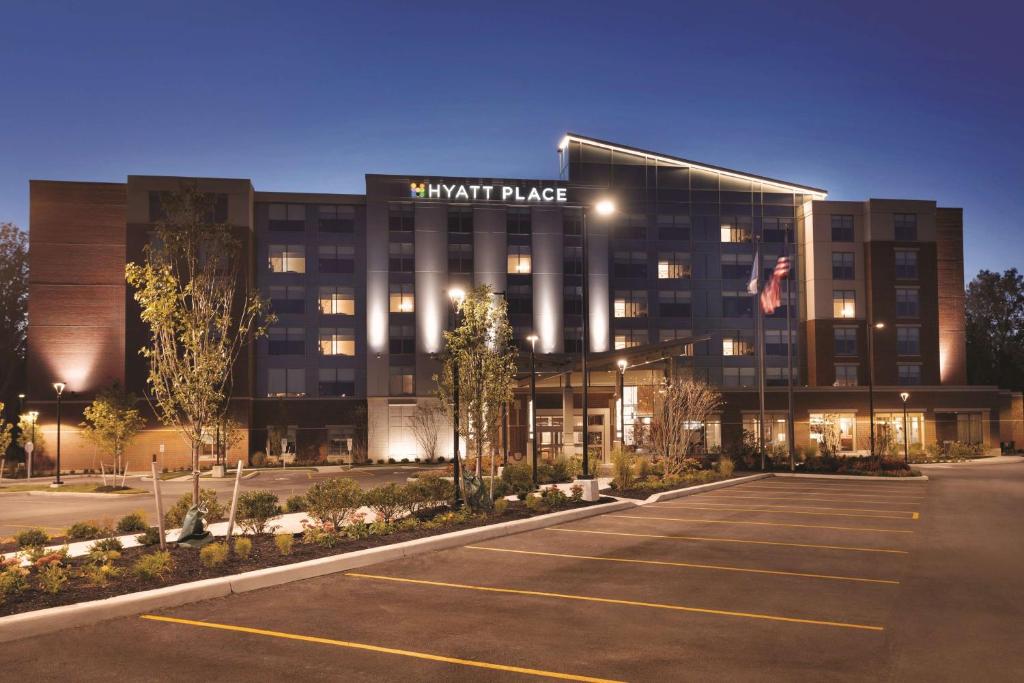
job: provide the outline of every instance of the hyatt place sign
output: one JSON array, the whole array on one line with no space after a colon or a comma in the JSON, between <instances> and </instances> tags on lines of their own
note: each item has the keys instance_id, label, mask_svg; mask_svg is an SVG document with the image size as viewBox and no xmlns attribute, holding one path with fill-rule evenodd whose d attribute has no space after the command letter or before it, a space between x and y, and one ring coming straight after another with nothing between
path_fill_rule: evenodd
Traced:
<instances>
[{"instance_id":1,"label":"hyatt place sign","mask_svg":"<svg viewBox=\"0 0 1024 683\"><path fill-rule=\"evenodd\" d=\"M414 198L421 198L460 201L484 201L562 203L567 201L567 189L563 187L545 186L512 186L474 185L416 182L410 184L410 195Z\"/></svg>"}]
</instances>

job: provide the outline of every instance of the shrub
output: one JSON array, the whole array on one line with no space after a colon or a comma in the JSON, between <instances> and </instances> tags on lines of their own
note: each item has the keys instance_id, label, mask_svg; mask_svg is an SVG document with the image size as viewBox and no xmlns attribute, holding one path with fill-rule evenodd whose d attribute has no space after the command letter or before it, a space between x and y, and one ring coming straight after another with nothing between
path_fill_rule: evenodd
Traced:
<instances>
[{"instance_id":1,"label":"shrub","mask_svg":"<svg viewBox=\"0 0 1024 683\"><path fill-rule=\"evenodd\" d=\"M217 542L205 545L200 549L199 556L200 561L206 568L212 568L221 565L228 559L229 549L227 544L223 542Z\"/></svg>"},{"instance_id":2,"label":"shrub","mask_svg":"<svg viewBox=\"0 0 1024 683\"><path fill-rule=\"evenodd\" d=\"M255 451L250 457L250 466L254 468L258 468L266 466L267 456L265 452L261 451Z\"/></svg>"},{"instance_id":3,"label":"shrub","mask_svg":"<svg viewBox=\"0 0 1024 683\"><path fill-rule=\"evenodd\" d=\"M262 534L273 529L268 527L268 522L279 514L278 498L275 494L267 490L246 491L239 496L237 512L240 526L246 531L253 534Z\"/></svg>"},{"instance_id":4,"label":"shrub","mask_svg":"<svg viewBox=\"0 0 1024 683\"><path fill-rule=\"evenodd\" d=\"M455 491L453 482L439 475L429 474L431 475L422 475L413 482L406 485L409 497L410 511L441 506L449 504L454 498Z\"/></svg>"},{"instance_id":5,"label":"shrub","mask_svg":"<svg viewBox=\"0 0 1024 683\"><path fill-rule=\"evenodd\" d=\"M513 463L506 466L503 471L501 478L509 487L512 493L518 496L521 500L526 498L527 494L534 489L532 473L530 465L526 464L517 464Z\"/></svg>"},{"instance_id":6,"label":"shrub","mask_svg":"<svg viewBox=\"0 0 1024 683\"><path fill-rule=\"evenodd\" d=\"M305 495L310 516L323 524L331 523L335 529L339 529L349 517L362 503L363 494L359 486L354 480L346 478L334 478L319 481L312 485Z\"/></svg>"},{"instance_id":7,"label":"shrub","mask_svg":"<svg viewBox=\"0 0 1024 683\"><path fill-rule=\"evenodd\" d=\"M166 551L156 551L156 552L142 556L131 566L131 572L138 577L143 580L149 581L161 579L169 573L173 567L173 561L170 552Z\"/></svg>"},{"instance_id":8,"label":"shrub","mask_svg":"<svg viewBox=\"0 0 1024 683\"><path fill-rule=\"evenodd\" d=\"M544 490L541 495L545 503L552 509L559 509L568 507L569 503L569 497L564 494L561 490L556 487L551 487L551 488Z\"/></svg>"},{"instance_id":9,"label":"shrub","mask_svg":"<svg viewBox=\"0 0 1024 683\"><path fill-rule=\"evenodd\" d=\"M123 545L119 539L115 537L111 537L98 540L91 545L88 549L90 553L97 552L101 552L114 551L119 552L123 550Z\"/></svg>"},{"instance_id":10,"label":"shrub","mask_svg":"<svg viewBox=\"0 0 1024 683\"><path fill-rule=\"evenodd\" d=\"M543 513L550 512L550 506L541 495L531 495L526 498L526 505L529 510L538 513Z\"/></svg>"},{"instance_id":11,"label":"shrub","mask_svg":"<svg viewBox=\"0 0 1024 683\"><path fill-rule=\"evenodd\" d=\"M136 537L136 539L142 546L150 546L159 544L160 540L158 527L147 527L143 533Z\"/></svg>"},{"instance_id":12,"label":"shrub","mask_svg":"<svg viewBox=\"0 0 1024 683\"><path fill-rule=\"evenodd\" d=\"M180 527L188 510L192 504L192 495L188 493L180 497L165 515L165 528L170 529ZM207 511L205 518L207 522L221 521L224 517L224 509L217 500L216 492L211 489L202 489L200 493L200 504L205 507Z\"/></svg>"},{"instance_id":13,"label":"shrub","mask_svg":"<svg viewBox=\"0 0 1024 683\"><path fill-rule=\"evenodd\" d=\"M290 533L279 533L274 536L275 545L282 556L286 556L291 554L294 541L294 536Z\"/></svg>"},{"instance_id":14,"label":"shrub","mask_svg":"<svg viewBox=\"0 0 1024 683\"><path fill-rule=\"evenodd\" d=\"M508 505L508 500L502 497L499 497L494 502L494 513L498 516L502 516L506 512Z\"/></svg>"},{"instance_id":15,"label":"shrub","mask_svg":"<svg viewBox=\"0 0 1024 683\"><path fill-rule=\"evenodd\" d=\"M614 450L612 455L613 477L613 483L615 488L619 490L626 490L633 488L634 482L633 468L632 467L633 456L620 448Z\"/></svg>"},{"instance_id":16,"label":"shrub","mask_svg":"<svg viewBox=\"0 0 1024 683\"><path fill-rule=\"evenodd\" d=\"M81 576L94 586L104 586L112 578L116 578L122 573L121 569L114 566L111 561L106 561L101 563L94 563L85 565L81 570Z\"/></svg>"},{"instance_id":17,"label":"shrub","mask_svg":"<svg viewBox=\"0 0 1024 683\"><path fill-rule=\"evenodd\" d=\"M286 509L288 513L292 513L303 512L307 510L307 501L302 495L295 495L288 498L286 502Z\"/></svg>"},{"instance_id":18,"label":"shrub","mask_svg":"<svg viewBox=\"0 0 1024 683\"><path fill-rule=\"evenodd\" d=\"M409 490L395 483L389 483L366 492L363 497L363 504L371 508L374 512L378 521L389 524L408 513L411 507Z\"/></svg>"},{"instance_id":19,"label":"shrub","mask_svg":"<svg viewBox=\"0 0 1024 683\"><path fill-rule=\"evenodd\" d=\"M144 515L140 512L134 512L126 515L118 521L116 529L119 533L126 534L136 532L141 532L146 530L147 526Z\"/></svg>"},{"instance_id":20,"label":"shrub","mask_svg":"<svg viewBox=\"0 0 1024 683\"><path fill-rule=\"evenodd\" d=\"M73 524L66 530L65 534L67 541L76 541L91 540L103 535L100 528L91 522L79 522Z\"/></svg>"},{"instance_id":21,"label":"shrub","mask_svg":"<svg viewBox=\"0 0 1024 683\"><path fill-rule=\"evenodd\" d=\"M48 535L42 528L32 528L18 532L14 538L19 548L43 547L49 539Z\"/></svg>"},{"instance_id":22,"label":"shrub","mask_svg":"<svg viewBox=\"0 0 1024 683\"><path fill-rule=\"evenodd\" d=\"M234 554L242 560L248 559L251 553L253 545L251 539L244 537L235 538L234 545Z\"/></svg>"},{"instance_id":23,"label":"shrub","mask_svg":"<svg viewBox=\"0 0 1024 683\"><path fill-rule=\"evenodd\" d=\"M20 560L13 558L12 559L0 564L0 598L0 603L2 603L4 597L16 594L25 590L28 586L27 577L29 571L20 566Z\"/></svg>"},{"instance_id":24,"label":"shrub","mask_svg":"<svg viewBox=\"0 0 1024 683\"><path fill-rule=\"evenodd\" d=\"M332 548L340 542L342 535L332 523L312 523L302 520L303 534L302 542L308 544L316 544L326 548Z\"/></svg>"},{"instance_id":25,"label":"shrub","mask_svg":"<svg viewBox=\"0 0 1024 683\"><path fill-rule=\"evenodd\" d=\"M652 471L651 463L647 457L640 457L636 458L635 470L637 478L641 480L648 478L651 475Z\"/></svg>"},{"instance_id":26,"label":"shrub","mask_svg":"<svg viewBox=\"0 0 1024 683\"><path fill-rule=\"evenodd\" d=\"M583 486L579 484L575 484L570 489L571 493L570 498L572 502L577 503L581 502L583 498Z\"/></svg>"},{"instance_id":27,"label":"shrub","mask_svg":"<svg viewBox=\"0 0 1024 683\"><path fill-rule=\"evenodd\" d=\"M722 455L719 459L717 465L718 473L725 478L731 477L734 471L735 467L733 460L727 456Z\"/></svg>"},{"instance_id":28,"label":"shrub","mask_svg":"<svg viewBox=\"0 0 1024 683\"><path fill-rule=\"evenodd\" d=\"M53 563L41 568L38 575L41 590L47 593L54 594L58 593L69 578L69 570L65 567L57 563Z\"/></svg>"},{"instance_id":29,"label":"shrub","mask_svg":"<svg viewBox=\"0 0 1024 683\"><path fill-rule=\"evenodd\" d=\"M66 551L57 551L45 554L38 557L33 560L33 565L35 568L40 569L47 567L53 564L61 564L67 557Z\"/></svg>"}]
</instances>

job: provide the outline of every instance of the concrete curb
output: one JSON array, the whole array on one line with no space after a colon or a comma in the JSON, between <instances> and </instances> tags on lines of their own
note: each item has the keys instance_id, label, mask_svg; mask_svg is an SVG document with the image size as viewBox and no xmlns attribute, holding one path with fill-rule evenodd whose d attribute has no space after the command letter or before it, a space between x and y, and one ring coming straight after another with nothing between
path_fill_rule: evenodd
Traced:
<instances>
[{"instance_id":1,"label":"concrete curb","mask_svg":"<svg viewBox=\"0 0 1024 683\"><path fill-rule=\"evenodd\" d=\"M116 499L120 497L130 498L136 496L149 493L145 491L140 491L128 493L119 492L113 493L66 492L45 491L24 490L20 491L0 491L0 495L11 495L18 494L34 496L54 496L104 499Z\"/></svg>"},{"instance_id":2,"label":"concrete curb","mask_svg":"<svg viewBox=\"0 0 1024 683\"><path fill-rule=\"evenodd\" d=\"M396 559L533 530L634 507L636 501L621 501L547 514L525 519L473 528L395 544L228 576L186 583L98 600L44 609L0 618L0 643L54 632L154 610L167 608L349 570Z\"/></svg>"},{"instance_id":3,"label":"concrete curb","mask_svg":"<svg viewBox=\"0 0 1024 683\"><path fill-rule=\"evenodd\" d=\"M653 494L646 499L637 503L643 505L651 504L717 489L724 488L771 477L773 473L758 473L758 474L724 480L671 491L667 491Z\"/></svg>"},{"instance_id":4,"label":"concrete curb","mask_svg":"<svg viewBox=\"0 0 1024 683\"><path fill-rule=\"evenodd\" d=\"M812 474L813 473L781 473L777 472L771 474L776 477L820 479L835 479L882 482L913 482L928 481L928 477L924 475L917 477L888 477L865 475Z\"/></svg>"}]
</instances>

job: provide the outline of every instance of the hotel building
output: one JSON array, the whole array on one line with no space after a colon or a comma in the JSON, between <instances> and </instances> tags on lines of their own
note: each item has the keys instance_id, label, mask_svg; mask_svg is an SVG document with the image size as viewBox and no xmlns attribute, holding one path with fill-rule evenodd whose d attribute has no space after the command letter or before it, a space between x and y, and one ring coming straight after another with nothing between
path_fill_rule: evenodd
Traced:
<instances>
[{"instance_id":1,"label":"hotel building","mask_svg":"<svg viewBox=\"0 0 1024 683\"><path fill-rule=\"evenodd\" d=\"M922 200L831 201L825 190L571 134L557 146L557 171L547 180L368 174L364 194L258 192L249 180L129 175L124 183L31 181L28 397L53 454L55 381L66 382L62 461L67 469L98 468L98 453L75 433L82 409L99 389L116 381L142 395L147 367L137 352L149 338L124 277L125 263L140 260L165 194L190 181L215 198L216 220L230 223L242 239L248 265L247 280L270 300L278 320L241 358L232 409L246 434L229 458L264 450L294 452L301 458L412 460L424 455L410 425L418 405L437 401L433 377L450 313L449 288L486 284L505 299L521 352L522 381L508 413L507 448L512 458L523 457L531 440L527 336L536 333L538 442L544 454L579 452L582 442L580 351L587 342L591 355L589 440L605 454L615 441L631 441L650 416L652 393L664 378L692 374L719 387L725 399L721 412L701 426L707 448L731 450L758 427L758 371L754 350L754 299L745 290L754 267L767 279L780 255L792 256L791 282L780 309L765 319L766 431L774 443L787 439L787 370L792 365L795 443L800 450L813 446L825 421L836 425L844 452L868 450L869 386L872 382L876 423L890 424L902 440L904 391L910 444L963 441L998 449L1000 442L1024 443L1021 394L966 384L962 210ZM134 469L159 452L164 467L183 465L189 449L175 432L154 424L130 449ZM582 339L583 227L588 230L589 339ZM608 218L588 211L598 199L613 198L618 211ZM450 426L441 425L438 455L451 456ZM618 391L620 358L629 365Z\"/></svg>"}]
</instances>

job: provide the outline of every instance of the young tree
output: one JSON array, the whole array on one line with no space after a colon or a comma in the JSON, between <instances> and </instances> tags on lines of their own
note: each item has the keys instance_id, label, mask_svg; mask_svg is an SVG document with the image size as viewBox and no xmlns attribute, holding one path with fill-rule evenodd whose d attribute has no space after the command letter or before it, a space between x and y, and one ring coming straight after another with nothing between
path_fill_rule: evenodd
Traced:
<instances>
[{"instance_id":1,"label":"young tree","mask_svg":"<svg viewBox=\"0 0 1024 683\"><path fill-rule=\"evenodd\" d=\"M478 476L485 443L494 443L501 418L501 404L512 399L512 384L516 370L517 351L513 343L513 333L507 318L507 306L503 297L495 297L489 285L480 285L469 291L458 307L458 324L455 329L444 333L444 349L441 355L442 373L434 376L438 386L438 396L446 413L450 418L454 416L454 407L451 402L454 385L454 368L458 366L460 404L459 432L476 451ZM491 493L493 498L493 481L496 474L496 461L491 457Z\"/></svg>"},{"instance_id":2,"label":"young tree","mask_svg":"<svg viewBox=\"0 0 1024 683\"><path fill-rule=\"evenodd\" d=\"M685 466L684 460L691 455L692 448L702 440L702 426L709 416L721 406L721 394L705 382L690 378L668 383L656 394L649 439L655 454L664 459L665 475L682 473Z\"/></svg>"},{"instance_id":3,"label":"young tree","mask_svg":"<svg viewBox=\"0 0 1024 683\"><path fill-rule=\"evenodd\" d=\"M23 380L23 367L26 349L28 286L28 236L12 223L0 223L0 398L13 394L17 384Z\"/></svg>"},{"instance_id":4,"label":"young tree","mask_svg":"<svg viewBox=\"0 0 1024 683\"><path fill-rule=\"evenodd\" d=\"M4 403L0 401L0 458L4 457L8 448L11 444L13 439L13 425L7 422L3 419Z\"/></svg>"},{"instance_id":5,"label":"young tree","mask_svg":"<svg viewBox=\"0 0 1024 683\"><path fill-rule=\"evenodd\" d=\"M133 394L127 392L116 383L110 387L99 392L91 404L84 409L83 414L84 420L80 425L84 437L99 448L112 456L116 484L116 474L123 471L121 462L128 446L135 437L145 427L145 420L135 407L139 399Z\"/></svg>"},{"instance_id":6,"label":"young tree","mask_svg":"<svg viewBox=\"0 0 1024 683\"><path fill-rule=\"evenodd\" d=\"M1024 277L1015 269L1010 269L1001 274L982 269L966 288L966 316L967 366L969 381L973 384L989 384L1016 390L1024 389Z\"/></svg>"},{"instance_id":7,"label":"young tree","mask_svg":"<svg viewBox=\"0 0 1024 683\"><path fill-rule=\"evenodd\" d=\"M199 454L208 430L226 413L231 395L234 364L242 349L254 338L263 335L273 319L267 304L256 292L248 289L244 276L245 255L229 224L214 223L212 199L191 183L163 198L164 219L156 224L156 238L145 250L144 262L127 264L126 279L135 289L134 297L141 309L141 318L151 329L150 343L140 351L149 363L147 396L162 422L177 428L191 447L193 471L193 502L199 503Z\"/></svg>"},{"instance_id":8,"label":"young tree","mask_svg":"<svg viewBox=\"0 0 1024 683\"><path fill-rule=\"evenodd\" d=\"M243 440L245 429L238 421L231 417L226 415L222 415L212 428L212 432L215 445L217 462L220 464L227 465L226 457L229 450L239 444Z\"/></svg>"},{"instance_id":9,"label":"young tree","mask_svg":"<svg viewBox=\"0 0 1024 683\"><path fill-rule=\"evenodd\" d=\"M441 424L440 419L444 413L442 408L435 404L419 403L411 419L413 434L425 457L429 461L434 460L437 454L439 433Z\"/></svg>"}]
</instances>

